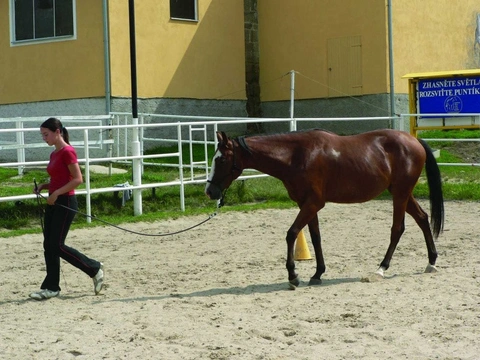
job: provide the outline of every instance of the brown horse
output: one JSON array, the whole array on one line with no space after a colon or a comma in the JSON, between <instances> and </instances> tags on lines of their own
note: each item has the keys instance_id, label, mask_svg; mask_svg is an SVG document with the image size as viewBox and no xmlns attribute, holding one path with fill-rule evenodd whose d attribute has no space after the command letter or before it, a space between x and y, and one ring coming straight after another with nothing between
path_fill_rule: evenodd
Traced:
<instances>
[{"instance_id":1,"label":"brown horse","mask_svg":"<svg viewBox=\"0 0 480 360\"><path fill-rule=\"evenodd\" d=\"M422 231L426 242L429 262L425 272L434 272L437 255L434 240L443 229L444 213L442 186L439 168L431 150L425 142L405 132L386 129L373 131L351 136L341 136L323 130L314 130L273 135L230 138L223 132L217 132L218 148L213 158L211 173L204 192L212 199L223 200L224 192L245 168L255 169L270 175L282 181L291 199L297 203L300 211L287 232L287 257L286 264L289 282L292 287L298 286L300 281L295 271L294 254L294 244L299 232L308 224L316 259L316 271L308 285L321 284L321 277L326 268L321 247L321 239L317 214L327 202L344 203L361 203L375 198L387 188L393 199L393 219L389 247L377 272L381 277L389 267L391 259L405 227L405 212L412 216ZM412 192L425 165L430 194L431 227L426 213L419 205Z\"/></svg>"}]
</instances>

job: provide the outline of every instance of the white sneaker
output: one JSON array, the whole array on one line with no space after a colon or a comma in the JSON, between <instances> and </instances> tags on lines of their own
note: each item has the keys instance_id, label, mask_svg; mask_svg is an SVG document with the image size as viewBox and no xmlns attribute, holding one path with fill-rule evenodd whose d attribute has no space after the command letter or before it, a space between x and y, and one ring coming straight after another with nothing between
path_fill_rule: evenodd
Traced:
<instances>
[{"instance_id":1,"label":"white sneaker","mask_svg":"<svg viewBox=\"0 0 480 360\"><path fill-rule=\"evenodd\" d=\"M51 298L56 297L59 295L59 291L53 291L46 289L42 289L42 290L30 294L30 296L32 299L39 300L45 300Z\"/></svg>"},{"instance_id":2,"label":"white sneaker","mask_svg":"<svg viewBox=\"0 0 480 360\"><path fill-rule=\"evenodd\" d=\"M95 295L98 295L101 291L103 287L104 272L103 270L104 268L103 263L100 263L100 268L97 273L93 278L94 288Z\"/></svg>"}]
</instances>

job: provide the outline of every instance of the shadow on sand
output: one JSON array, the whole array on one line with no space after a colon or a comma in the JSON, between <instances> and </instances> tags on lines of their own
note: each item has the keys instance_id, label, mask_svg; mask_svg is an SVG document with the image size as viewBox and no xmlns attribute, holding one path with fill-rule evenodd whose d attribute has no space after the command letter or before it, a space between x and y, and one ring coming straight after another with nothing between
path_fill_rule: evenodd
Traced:
<instances>
[{"instance_id":1,"label":"shadow on sand","mask_svg":"<svg viewBox=\"0 0 480 360\"><path fill-rule=\"evenodd\" d=\"M183 298L210 297L220 295L240 295L259 294L286 291L292 291L286 282L279 282L281 283L263 284L255 284L242 287L215 288L187 293L180 293L141 297L129 298L113 299L95 302L97 303L104 302L130 302L141 301L162 300L172 298ZM330 279L322 280L322 284L317 287L322 287L342 284L347 283L353 283L360 282L361 278L340 278L338 279ZM301 282L300 286L297 289L308 287L308 282Z\"/></svg>"}]
</instances>

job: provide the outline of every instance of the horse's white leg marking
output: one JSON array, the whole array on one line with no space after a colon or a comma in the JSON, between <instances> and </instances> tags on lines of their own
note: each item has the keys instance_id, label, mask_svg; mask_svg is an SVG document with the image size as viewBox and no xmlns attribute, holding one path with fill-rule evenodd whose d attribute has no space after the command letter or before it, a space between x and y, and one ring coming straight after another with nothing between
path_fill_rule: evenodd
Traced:
<instances>
[{"instance_id":1,"label":"horse's white leg marking","mask_svg":"<svg viewBox=\"0 0 480 360\"><path fill-rule=\"evenodd\" d=\"M384 273L385 269L383 267L379 267L377 271L375 273L382 277L382 278L384 277Z\"/></svg>"},{"instance_id":2,"label":"horse's white leg marking","mask_svg":"<svg viewBox=\"0 0 480 360\"><path fill-rule=\"evenodd\" d=\"M434 273L438 272L437 268L434 265L428 264L424 272L427 273Z\"/></svg>"}]
</instances>

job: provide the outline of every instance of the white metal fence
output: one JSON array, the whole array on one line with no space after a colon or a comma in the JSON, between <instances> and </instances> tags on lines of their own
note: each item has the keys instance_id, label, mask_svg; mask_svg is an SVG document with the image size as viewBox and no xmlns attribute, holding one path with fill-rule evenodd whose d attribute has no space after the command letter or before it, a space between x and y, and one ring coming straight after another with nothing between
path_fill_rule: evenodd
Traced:
<instances>
[{"instance_id":1,"label":"white metal fence","mask_svg":"<svg viewBox=\"0 0 480 360\"><path fill-rule=\"evenodd\" d=\"M45 117L31 117L27 118L16 118L0 119L1 128L0 131L0 151L2 160L8 159L11 160L14 156L15 151L17 160L20 164L25 162L29 152L36 155L42 150L46 148L45 142L41 141L38 127L45 119ZM112 125L113 115L101 115L99 116L84 116L80 117L68 116L61 117L62 123L67 127L71 124L77 124L80 122L85 125L95 126L98 130L90 133L90 139L87 147L92 151L96 149L102 150L106 149L107 153L111 151L111 144L113 144L113 139L109 138L107 133L102 129L101 125ZM86 144L81 139L75 139L75 133L72 137L70 143L77 148L85 148ZM20 165L18 167L19 176L23 173L24 166ZM36 125L36 130L28 129ZM24 131L26 129L30 130Z\"/></svg>"},{"instance_id":2,"label":"white metal fence","mask_svg":"<svg viewBox=\"0 0 480 360\"><path fill-rule=\"evenodd\" d=\"M236 135L244 134L248 123L256 123L269 124L295 131L300 123L316 124L321 128L321 123L327 121L369 122L376 121L394 124L395 128L408 131L408 114L393 118L388 117L348 118L228 118L183 116L150 114L140 114L138 122L133 121L130 114L118 114L96 117L59 117L64 122L71 122L74 126L68 126L70 137L76 139L74 144L79 155L79 162L84 168L84 180L85 188L76 191L77 195L86 195L86 214L91 216L91 195L101 193L118 192L119 188L115 186L99 188L92 187L90 166L96 164L107 164L111 167L116 163L128 163L132 165L132 171L138 171L141 175L145 166L151 166L150 159L167 158L176 158L175 164L161 164L165 166L172 166L178 169L178 179L174 181L150 183L143 183L141 176L126 190L133 190L134 196L141 202L142 190L172 186L180 186L180 210L185 210L185 194L184 189L186 185L205 183L208 177L209 165L207 146L216 144L216 131L223 130L230 134L229 129ZM29 159L29 150L44 148L47 155L51 150L46 144L25 141L34 133L39 137L39 125L45 118L18 118L16 119L0 119L0 123L5 124L9 121L10 128L0 129L0 150L17 150L17 161L0 163L0 167L11 167L18 168L20 174L27 167L46 167L48 160ZM167 154L144 155L145 149L160 144L176 145L175 150ZM0 202L33 199L37 196L33 193L17 196L0 197ZM205 148L205 158L195 159L192 148L193 144L202 144ZM267 176L260 173L244 173L239 180ZM136 133L140 144L140 153L136 155L132 148L132 143L136 141ZM185 156L182 145L188 144L189 165L183 165ZM13 135L16 140L4 141L5 137ZM136 215L141 214L141 206L134 210ZM87 121L91 126L76 126L79 122L84 125ZM24 127L35 123L35 127ZM38 151L33 152L38 157ZM42 157L47 159L48 155Z\"/></svg>"}]
</instances>

